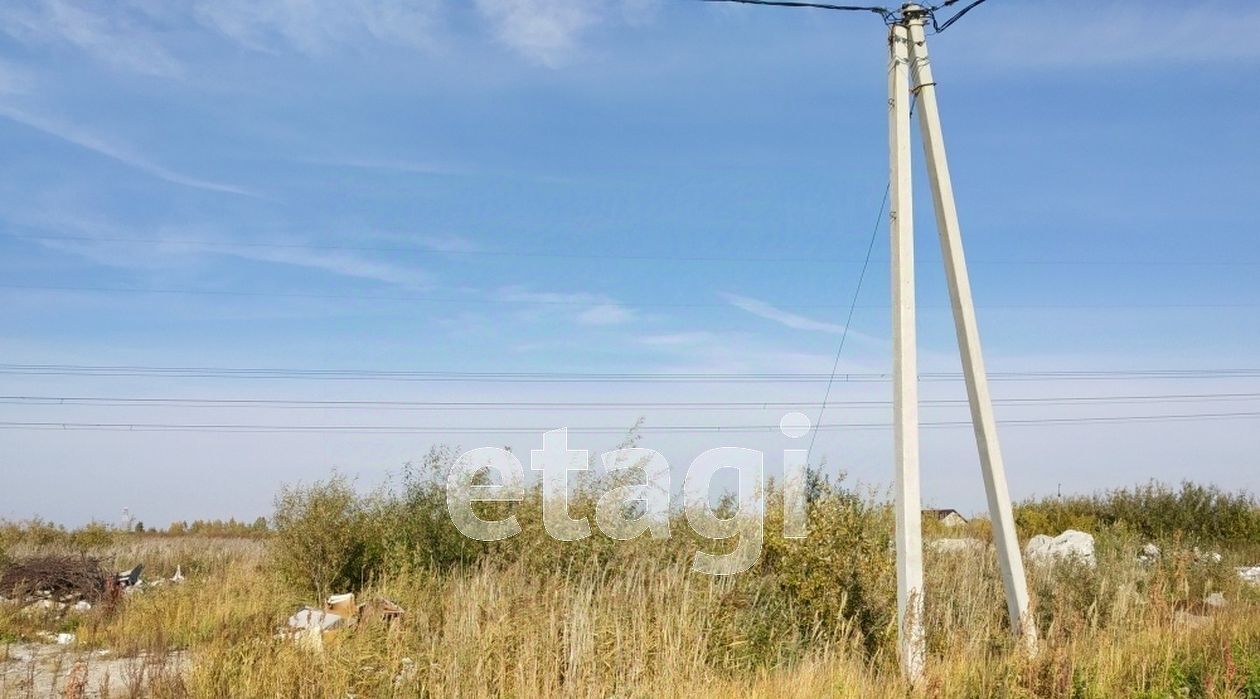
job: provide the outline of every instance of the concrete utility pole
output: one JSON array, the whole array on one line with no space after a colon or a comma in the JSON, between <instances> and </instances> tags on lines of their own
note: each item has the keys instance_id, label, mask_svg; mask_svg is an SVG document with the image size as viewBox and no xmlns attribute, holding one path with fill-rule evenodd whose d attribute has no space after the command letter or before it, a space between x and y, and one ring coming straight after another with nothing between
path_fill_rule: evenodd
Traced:
<instances>
[{"instance_id":1,"label":"concrete utility pole","mask_svg":"<svg viewBox=\"0 0 1260 699\"><path fill-rule=\"evenodd\" d=\"M892 24L890 35L889 91L890 202L893 351L895 500L899 647L902 669L908 680L915 681L922 675L924 660L922 530L920 501L918 393L912 180L910 149L909 33L905 24Z\"/></svg>"},{"instance_id":2,"label":"concrete utility pole","mask_svg":"<svg viewBox=\"0 0 1260 699\"><path fill-rule=\"evenodd\" d=\"M896 556L897 560L899 655L904 676L913 684L922 679L925 661L923 555L921 507L913 215L910 148L911 94L918 97L920 125L965 380L1012 630L1029 653L1036 651L1037 631L1030 614L1027 586L997 434L942 132L924 28L929 19L937 32L943 31L984 1L976 0L938 23L935 13L959 1L948 0L930 8L911 3L896 10L872 6L834 5L813 0L705 0L709 1L877 13L890 28L888 79L889 94L890 214L892 300Z\"/></svg>"},{"instance_id":3,"label":"concrete utility pole","mask_svg":"<svg viewBox=\"0 0 1260 699\"><path fill-rule=\"evenodd\" d=\"M890 72L891 231L893 255L894 447L896 470L896 533L901 664L905 675L913 683L922 678L924 654L922 607L923 578L918 454L917 381L914 317L913 244L909 149L908 103L911 91L918 96L919 119L962 364L1012 630L1030 651L1036 648L1037 633L1029 615L1029 599L987 381L976 318L945 150L924 28L930 12L917 5L905 5L890 31ZM915 82L912 90L907 87L907 61Z\"/></svg>"}]
</instances>

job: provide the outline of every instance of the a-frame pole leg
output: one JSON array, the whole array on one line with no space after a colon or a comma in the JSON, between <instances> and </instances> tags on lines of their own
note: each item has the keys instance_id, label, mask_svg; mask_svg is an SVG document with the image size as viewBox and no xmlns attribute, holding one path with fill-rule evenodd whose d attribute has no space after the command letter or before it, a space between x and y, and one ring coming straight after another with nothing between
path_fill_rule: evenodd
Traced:
<instances>
[{"instance_id":1,"label":"a-frame pole leg","mask_svg":"<svg viewBox=\"0 0 1260 699\"><path fill-rule=\"evenodd\" d=\"M903 674L913 684L922 678L924 662L922 538L919 469L919 437L912 195L910 157L909 45L906 27L896 23L890 30L889 96L891 270L892 289L895 497L899 650Z\"/></svg>"},{"instance_id":2,"label":"a-frame pole leg","mask_svg":"<svg viewBox=\"0 0 1260 699\"><path fill-rule=\"evenodd\" d=\"M997 550L1007 601L1012 631L1024 641L1028 650L1036 649L1037 630L1029 614L1029 597L985 370L975 312L940 122L933 78L925 40L925 15L908 5L906 11L910 43L909 47L918 95L919 119L955 322L957 336Z\"/></svg>"}]
</instances>

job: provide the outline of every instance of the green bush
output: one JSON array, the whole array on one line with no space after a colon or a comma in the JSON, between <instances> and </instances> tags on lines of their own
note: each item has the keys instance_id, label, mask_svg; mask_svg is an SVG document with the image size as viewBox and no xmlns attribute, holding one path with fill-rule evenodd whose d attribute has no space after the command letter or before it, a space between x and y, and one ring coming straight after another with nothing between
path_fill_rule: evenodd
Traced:
<instances>
[{"instance_id":1,"label":"green bush","mask_svg":"<svg viewBox=\"0 0 1260 699\"><path fill-rule=\"evenodd\" d=\"M1155 481L1138 487L1113 490L1098 495L1035 499L1022 502L1015 508L1017 524L1022 535L1055 534L1069 528L1089 531L1121 526L1148 540L1168 540L1179 537L1191 544L1209 544L1235 547L1253 545L1260 539L1260 505L1253 496L1245 492L1229 493L1216 487L1183 482L1178 489Z\"/></svg>"},{"instance_id":2,"label":"green bush","mask_svg":"<svg viewBox=\"0 0 1260 699\"><path fill-rule=\"evenodd\" d=\"M771 576L797 609L797 617L806 629L832 629L852 631L872 652L889 642L896 625L895 557L892 550L893 520L891 508L885 504L872 502L827 480L814 484L808 508L808 535L802 539L787 539L782 534L782 492L772 487L768 492L766 536L760 572Z\"/></svg>"},{"instance_id":3,"label":"green bush","mask_svg":"<svg viewBox=\"0 0 1260 699\"><path fill-rule=\"evenodd\" d=\"M446 487L447 477L458 455L455 449L445 446L434 446L419 465L408 464L404 467L399 491L383 497L375 509L375 515L385 521L384 530L387 563L394 569L410 567L445 569L470 563L484 553L487 544L464 536L452 523L446 504ZM491 513L479 512L481 516L491 517Z\"/></svg>"},{"instance_id":4,"label":"green bush","mask_svg":"<svg viewBox=\"0 0 1260 699\"><path fill-rule=\"evenodd\" d=\"M346 478L335 474L327 480L316 482L308 486L284 486L276 497L274 518L273 563L281 574L292 583L302 586L322 600L331 594L359 588L380 571L383 547L382 518L374 516L374 498L361 496Z\"/></svg>"}]
</instances>

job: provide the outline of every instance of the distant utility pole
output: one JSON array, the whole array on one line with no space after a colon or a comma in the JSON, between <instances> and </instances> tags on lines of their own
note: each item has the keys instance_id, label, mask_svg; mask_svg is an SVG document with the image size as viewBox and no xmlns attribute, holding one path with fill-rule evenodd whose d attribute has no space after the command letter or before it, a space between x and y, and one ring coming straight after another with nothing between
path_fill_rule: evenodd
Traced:
<instances>
[{"instance_id":1,"label":"distant utility pole","mask_svg":"<svg viewBox=\"0 0 1260 699\"><path fill-rule=\"evenodd\" d=\"M914 683L922 677L924 658L922 541L919 463L912 194L910 174L909 131L911 94L918 97L919 120L960 353L1012 630L1030 651L1035 648L1037 632L1029 614L1029 598L980 345L980 339L949 172L924 28L932 11L910 3L890 22L889 105L893 323L894 433L899 634L902 667L906 677Z\"/></svg>"}]
</instances>

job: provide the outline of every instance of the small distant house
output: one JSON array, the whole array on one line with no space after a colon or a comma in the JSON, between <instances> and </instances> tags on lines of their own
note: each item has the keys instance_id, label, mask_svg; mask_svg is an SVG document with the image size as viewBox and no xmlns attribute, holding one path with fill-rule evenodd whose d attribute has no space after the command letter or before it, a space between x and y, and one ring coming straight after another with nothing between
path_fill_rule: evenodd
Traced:
<instances>
[{"instance_id":1,"label":"small distant house","mask_svg":"<svg viewBox=\"0 0 1260 699\"><path fill-rule=\"evenodd\" d=\"M933 520L937 521L947 527L953 527L962 526L966 524L968 520L960 513L956 510L952 509L927 509L922 512L924 519Z\"/></svg>"}]
</instances>

